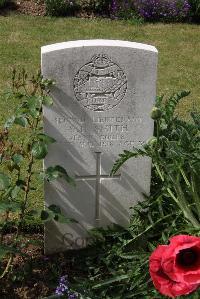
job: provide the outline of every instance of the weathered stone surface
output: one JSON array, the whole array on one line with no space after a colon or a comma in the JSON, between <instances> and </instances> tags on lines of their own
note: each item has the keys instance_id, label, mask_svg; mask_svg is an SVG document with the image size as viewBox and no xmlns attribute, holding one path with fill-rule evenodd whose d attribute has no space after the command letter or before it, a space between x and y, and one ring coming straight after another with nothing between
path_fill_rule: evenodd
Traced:
<instances>
[{"instance_id":1,"label":"weathered stone surface","mask_svg":"<svg viewBox=\"0 0 200 299\"><path fill-rule=\"evenodd\" d=\"M125 149L130 150L133 146L137 147L142 145L153 133L153 123L149 116L156 94L157 54L157 50L152 46L124 41L100 40L90 40L61 43L42 47L42 72L44 77L56 80L56 86L51 90L54 101L54 106L50 108L44 108L44 129L46 133L56 139L57 143L51 145L50 150L44 162L45 167L60 164L72 175L76 177L76 188L71 187L62 180L52 183L45 183L45 201L47 205L54 203L59 204L65 214L79 221L79 224L68 225L64 224L52 223L46 226L45 248L47 253L86 246L88 241L87 230L97 226L107 226L113 222L125 226L129 221L130 207L143 198L143 193L149 193L151 168L151 161L145 158L133 159L123 166L115 177L109 177L112 166L118 155Z\"/></svg>"}]
</instances>

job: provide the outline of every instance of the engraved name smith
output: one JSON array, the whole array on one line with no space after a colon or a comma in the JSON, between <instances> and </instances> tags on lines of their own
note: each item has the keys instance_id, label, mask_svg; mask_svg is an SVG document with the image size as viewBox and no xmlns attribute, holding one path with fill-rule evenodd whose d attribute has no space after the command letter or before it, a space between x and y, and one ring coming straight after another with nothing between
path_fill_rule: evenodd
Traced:
<instances>
[{"instance_id":1,"label":"engraved name smith","mask_svg":"<svg viewBox=\"0 0 200 299\"><path fill-rule=\"evenodd\" d=\"M91 61L80 68L76 75L74 79L74 91L76 98L85 108L98 112L102 112L113 108L120 103L120 101L124 98L127 88L127 79L125 74L123 70L105 54L99 54L92 57Z\"/></svg>"}]
</instances>

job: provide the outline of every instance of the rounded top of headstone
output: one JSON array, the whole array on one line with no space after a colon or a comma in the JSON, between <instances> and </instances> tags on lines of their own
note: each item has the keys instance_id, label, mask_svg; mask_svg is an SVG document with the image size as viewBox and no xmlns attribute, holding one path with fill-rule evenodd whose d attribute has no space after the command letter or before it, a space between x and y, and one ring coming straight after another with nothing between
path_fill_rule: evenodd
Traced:
<instances>
[{"instance_id":1,"label":"rounded top of headstone","mask_svg":"<svg viewBox=\"0 0 200 299\"><path fill-rule=\"evenodd\" d=\"M151 52L158 53L157 49L153 46L141 43L132 42L119 40L113 40L97 39L95 40L81 40L64 42L60 43L56 43L51 45L43 46L41 49L42 54L50 52L57 51L69 48L86 47L98 46L117 47L121 47L137 49Z\"/></svg>"}]
</instances>

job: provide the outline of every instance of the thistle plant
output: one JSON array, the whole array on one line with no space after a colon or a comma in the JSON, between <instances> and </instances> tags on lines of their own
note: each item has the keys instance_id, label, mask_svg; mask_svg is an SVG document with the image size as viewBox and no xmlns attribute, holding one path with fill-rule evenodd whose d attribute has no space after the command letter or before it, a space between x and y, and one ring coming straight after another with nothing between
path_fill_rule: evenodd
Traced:
<instances>
[{"instance_id":1,"label":"thistle plant","mask_svg":"<svg viewBox=\"0 0 200 299\"><path fill-rule=\"evenodd\" d=\"M200 174L200 115L196 112L191 113L192 122L191 123L178 119L175 115L175 109L180 100L189 95L189 92L183 91L174 95L167 100L165 105L163 105L164 96L162 96L157 98L156 104L152 111L151 116L155 121L155 136L146 143L142 149L133 148L133 151L124 151L116 162L112 170L113 175L125 162L131 158L136 158L140 156L146 156L152 158L152 163L156 173L160 180L160 187L158 184L158 188L160 191L160 200L164 197L173 199L177 206L183 214L185 218L192 224L195 229L199 230L200 226L200 190L198 181Z\"/></svg>"},{"instance_id":2,"label":"thistle plant","mask_svg":"<svg viewBox=\"0 0 200 299\"><path fill-rule=\"evenodd\" d=\"M58 206L52 205L43 210L30 209L30 195L37 191L33 185L33 178L37 176L43 183L44 178L50 182L54 179L63 178L70 184L74 184L73 179L68 175L66 170L61 165L54 165L45 170L40 169L41 165L36 161L44 159L48 152L48 145L55 142L55 139L43 133L42 122L42 105L53 106L53 100L48 94L48 89L55 83L51 80L43 79L39 71L36 76L29 78L25 71L17 72L13 70L11 90L1 97L8 97L19 102L19 104L15 112L5 123L0 134L0 230L0 261L6 261L6 265L1 274L0 278L3 278L9 270L15 255L21 253L22 247L28 245L21 241L23 238L23 227L25 226L27 217L38 218L43 222L50 221L59 221L64 223L68 223L73 220L65 217ZM13 231L11 243L7 244L5 238L6 231L8 227L12 227Z\"/></svg>"},{"instance_id":3,"label":"thistle plant","mask_svg":"<svg viewBox=\"0 0 200 299\"><path fill-rule=\"evenodd\" d=\"M196 112L192 111L190 121L184 121L179 119L176 114L176 105L190 93L183 91L166 99L162 96L157 98L156 104L150 115L155 120L155 130L154 137L147 141L143 148L134 148L130 151L124 151L119 157L112 169L112 175L125 163L130 159L135 159L142 156L146 156L152 159L152 172L151 193L149 197L136 204L131 211L130 225L125 228L115 225L107 229L99 228L92 231L93 243L85 255L78 254L76 263L78 268L85 270L82 277L75 277L75 289L82 294L82 298L90 298L94 299L101 298L113 299L144 298L164 298L154 288L149 272L149 258L152 252L161 244L167 245L170 238L175 235L199 235L199 208L200 192L199 188L200 162L200 115ZM185 298L196 299L200 297L200 289L194 293L183 297Z\"/></svg>"}]
</instances>

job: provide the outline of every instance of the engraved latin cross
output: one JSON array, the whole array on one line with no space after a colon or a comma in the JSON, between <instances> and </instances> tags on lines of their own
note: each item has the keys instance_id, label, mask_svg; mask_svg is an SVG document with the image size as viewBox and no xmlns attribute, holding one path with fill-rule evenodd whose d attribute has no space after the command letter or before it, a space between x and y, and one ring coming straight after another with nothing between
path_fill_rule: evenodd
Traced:
<instances>
[{"instance_id":1,"label":"engraved latin cross","mask_svg":"<svg viewBox=\"0 0 200 299\"><path fill-rule=\"evenodd\" d=\"M96 152L96 174L94 175L86 175L80 176L76 175L75 178L76 181L89 180L89 181L94 180L96 181L95 188L95 217L96 225L99 226L100 220L100 204L101 184L101 180L105 179L110 180L119 179L121 178L121 174L116 175L112 176L104 174L101 174L101 152Z\"/></svg>"}]
</instances>

